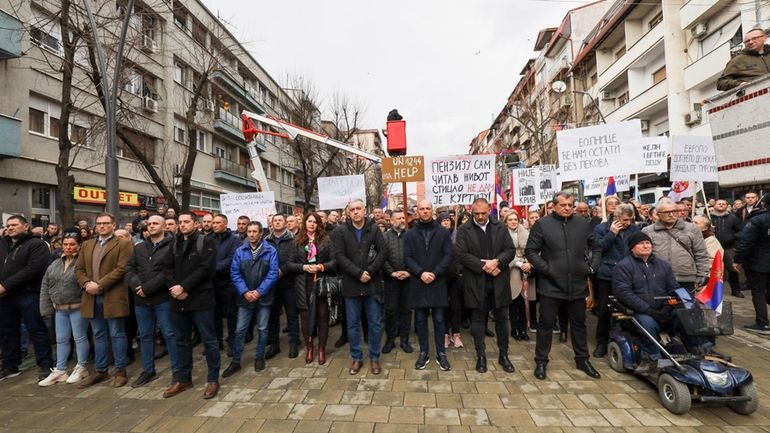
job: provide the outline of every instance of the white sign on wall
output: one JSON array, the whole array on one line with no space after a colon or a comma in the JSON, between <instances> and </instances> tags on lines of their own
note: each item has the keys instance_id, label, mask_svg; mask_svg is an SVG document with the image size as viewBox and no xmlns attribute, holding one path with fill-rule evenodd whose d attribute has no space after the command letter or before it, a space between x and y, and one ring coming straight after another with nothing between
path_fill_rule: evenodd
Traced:
<instances>
[{"instance_id":1,"label":"white sign on wall","mask_svg":"<svg viewBox=\"0 0 770 433\"><path fill-rule=\"evenodd\" d=\"M345 208L352 200L357 199L363 200L366 204L366 198L365 179L364 175L351 175L345 176L321 177L317 179L319 199L319 206L321 210L329 210Z\"/></svg>"},{"instance_id":2,"label":"white sign on wall","mask_svg":"<svg viewBox=\"0 0 770 433\"><path fill-rule=\"evenodd\" d=\"M638 144L641 137L641 123L639 119L633 119L628 121L557 131L557 145L559 157L560 177L562 181L579 180L601 176L614 176L618 174L630 174L628 168L632 161L642 159L642 148Z\"/></svg>"},{"instance_id":3,"label":"white sign on wall","mask_svg":"<svg viewBox=\"0 0 770 433\"><path fill-rule=\"evenodd\" d=\"M254 192L248 193L220 194L220 200L221 212L228 217L228 227L235 231L237 227L237 218L243 215L248 216L250 220L262 222L263 226L267 225L268 216L276 213L274 192Z\"/></svg>"},{"instance_id":4,"label":"white sign on wall","mask_svg":"<svg viewBox=\"0 0 770 433\"><path fill-rule=\"evenodd\" d=\"M718 173L713 140L711 136L672 136L672 143L671 169L670 178L671 181L719 181Z\"/></svg>"},{"instance_id":5,"label":"white sign on wall","mask_svg":"<svg viewBox=\"0 0 770 433\"><path fill-rule=\"evenodd\" d=\"M479 197L485 198L492 204L495 190L495 155L461 155L426 159L425 164L425 177L426 199L437 205L463 205L472 204L475 199Z\"/></svg>"}]
</instances>

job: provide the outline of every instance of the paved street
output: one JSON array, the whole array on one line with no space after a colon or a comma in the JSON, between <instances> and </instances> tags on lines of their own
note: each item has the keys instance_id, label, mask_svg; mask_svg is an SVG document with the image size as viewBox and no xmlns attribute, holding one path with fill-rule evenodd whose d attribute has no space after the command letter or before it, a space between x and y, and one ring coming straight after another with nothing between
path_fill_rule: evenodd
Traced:
<instances>
[{"instance_id":1,"label":"paved street","mask_svg":"<svg viewBox=\"0 0 770 433\"><path fill-rule=\"evenodd\" d=\"M495 368L495 355L490 356L490 373L476 374L470 336L465 336L466 348L448 350L453 370L441 373L433 361L424 372L412 369L416 354L406 354L398 350L382 357L384 373L374 377L366 366L357 377L348 375L349 357L346 349L332 351L327 366L305 365L303 351L296 360L286 359L287 348L269 363L269 369L257 375L251 368L251 357L245 357L243 371L223 381L220 396L208 402L202 399L205 378L203 358L196 358L195 390L185 392L174 398L164 400L161 395L170 378L166 358L159 363L161 378L148 387L114 389L104 384L80 392L75 386L62 384L46 389L36 387L34 370L0 383L0 432L298 432L554 432L770 432L770 369L766 369L770 353L770 342L736 328L750 322L751 308L749 298L735 304L736 335L719 339L719 350L733 355L735 361L753 371L762 402L759 411L751 416L741 416L720 405L695 405L689 415L675 417L661 406L652 387L630 375L611 372L604 359L594 361L604 378L592 381L574 368L570 346L555 342L547 380L541 383L532 377L534 342L512 342L510 353L517 372L509 375ZM139 373L140 361L129 367L130 381ZM334 342L340 327L336 327L330 340ZM488 347L496 347L492 339L487 340ZM252 352L254 342L246 348Z\"/></svg>"}]
</instances>

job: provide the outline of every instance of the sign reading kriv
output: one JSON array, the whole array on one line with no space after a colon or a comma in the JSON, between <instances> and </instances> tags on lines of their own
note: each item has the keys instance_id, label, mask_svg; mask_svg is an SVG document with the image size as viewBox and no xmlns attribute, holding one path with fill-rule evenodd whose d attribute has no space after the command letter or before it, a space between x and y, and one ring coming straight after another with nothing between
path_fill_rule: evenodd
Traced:
<instances>
[{"instance_id":1,"label":"sign reading kriv","mask_svg":"<svg viewBox=\"0 0 770 433\"><path fill-rule=\"evenodd\" d=\"M675 181L719 181L713 139L709 136L672 136L673 145L672 150L670 180Z\"/></svg>"},{"instance_id":2,"label":"sign reading kriv","mask_svg":"<svg viewBox=\"0 0 770 433\"><path fill-rule=\"evenodd\" d=\"M606 191L609 177L601 177L597 178L589 178L585 181L583 194L586 196L599 196L607 192ZM619 175L614 177L616 191L619 192L630 191L630 175Z\"/></svg>"},{"instance_id":3,"label":"sign reading kriv","mask_svg":"<svg viewBox=\"0 0 770 433\"><path fill-rule=\"evenodd\" d=\"M394 157L383 158L382 163L382 177L384 183L407 182L420 182L424 180L424 156L400 156Z\"/></svg>"},{"instance_id":4,"label":"sign reading kriv","mask_svg":"<svg viewBox=\"0 0 770 433\"><path fill-rule=\"evenodd\" d=\"M641 148L638 144L641 134L641 124L639 118L623 122L604 124L581 128L557 131L557 145L559 157L560 177L562 181L579 180L599 176L611 176L631 173L626 168L630 162L642 158ZM618 170L625 170L629 172L618 174Z\"/></svg>"},{"instance_id":5,"label":"sign reading kriv","mask_svg":"<svg viewBox=\"0 0 770 433\"><path fill-rule=\"evenodd\" d=\"M426 198L436 205L457 205L472 204L475 199L479 197L485 198L492 204L495 185L495 155L461 155L455 156L432 158L426 161L426 173L425 178Z\"/></svg>"},{"instance_id":6,"label":"sign reading kriv","mask_svg":"<svg viewBox=\"0 0 770 433\"><path fill-rule=\"evenodd\" d=\"M538 196L539 199L536 203L544 203L551 200L555 193L559 191L561 187L557 173L556 165L551 164L544 165L540 165L535 167L539 172L539 176L538 185L539 183Z\"/></svg>"},{"instance_id":7,"label":"sign reading kriv","mask_svg":"<svg viewBox=\"0 0 770 433\"><path fill-rule=\"evenodd\" d=\"M529 168L517 169L512 170L513 184L513 205L521 206L524 205L532 205L540 203L539 199L540 185L540 171L537 166Z\"/></svg>"},{"instance_id":8,"label":"sign reading kriv","mask_svg":"<svg viewBox=\"0 0 770 433\"><path fill-rule=\"evenodd\" d=\"M253 221L258 221L265 225L269 215L276 213L274 192L253 192L247 193L220 194L220 200L221 212L228 217L228 227L233 230L237 230L237 220L239 216L244 215L248 217Z\"/></svg>"},{"instance_id":9,"label":"sign reading kriv","mask_svg":"<svg viewBox=\"0 0 770 433\"><path fill-rule=\"evenodd\" d=\"M365 181L364 175L352 175L348 176L321 177L318 179L319 209L324 210L341 209L346 207L353 199L360 199L366 202Z\"/></svg>"}]
</instances>

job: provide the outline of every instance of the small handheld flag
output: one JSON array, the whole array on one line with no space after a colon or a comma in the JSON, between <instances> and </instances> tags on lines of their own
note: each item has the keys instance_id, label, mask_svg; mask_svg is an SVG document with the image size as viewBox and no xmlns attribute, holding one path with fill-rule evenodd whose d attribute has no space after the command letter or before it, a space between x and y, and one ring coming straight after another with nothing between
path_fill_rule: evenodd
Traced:
<instances>
[{"instance_id":1,"label":"small handheld flag","mask_svg":"<svg viewBox=\"0 0 770 433\"><path fill-rule=\"evenodd\" d=\"M610 196L618 194L617 193L617 191L614 176L610 176L608 180L606 192L605 196Z\"/></svg>"},{"instance_id":2,"label":"small handheld flag","mask_svg":"<svg viewBox=\"0 0 770 433\"><path fill-rule=\"evenodd\" d=\"M702 303L716 312L717 316L721 314L724 296L723 289L723 261L721 252L718 251L713 261L710 276L707 285L695 298Z\"/></svg>"}]
</instances>

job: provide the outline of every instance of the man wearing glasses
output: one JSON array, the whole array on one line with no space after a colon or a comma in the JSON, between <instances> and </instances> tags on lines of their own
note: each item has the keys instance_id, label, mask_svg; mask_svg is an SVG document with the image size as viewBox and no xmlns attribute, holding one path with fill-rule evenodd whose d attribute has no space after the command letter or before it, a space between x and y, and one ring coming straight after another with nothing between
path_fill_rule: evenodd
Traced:
<instances>
[{"instance_id":1,"label":"man wearing glasses","mask_svg":"<svg viewBox=\"0 0 770 433\"><path fill-rule=\"evenodd\" d=\"M717 82L717 89L722 91L729 90L751 81L757 77L770 73L770 46L764 45L767 38L764 29L756 27L748 31L744 37L743 41L745 48L731 59L726 66L721 76Z\"/></svg>"}]
</instances>

